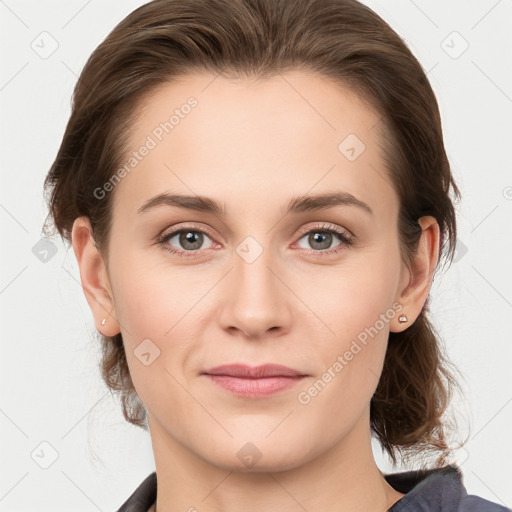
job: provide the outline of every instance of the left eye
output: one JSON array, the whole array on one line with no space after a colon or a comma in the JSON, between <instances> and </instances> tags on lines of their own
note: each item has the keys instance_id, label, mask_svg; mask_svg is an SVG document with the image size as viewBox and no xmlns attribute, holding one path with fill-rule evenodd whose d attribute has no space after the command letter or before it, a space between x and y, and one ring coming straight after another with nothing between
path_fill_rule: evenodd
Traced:
<instances>
[{"instance_id":1,"label":"left eye","mask_svg":"<svg viewBox=\"0 0 512 512\"><path fill-rule=\"evenodd\" d=\"M178 231L169 238L169 242L175 238L177 238L182 248L189 251L194 251L201 248L208 249L211 245L208 247L202 247L206 237L211 241L210 237L205 233L201 231L193 231L188 229L183 231Z\"/></svg>"},{"instance_id":2,"label":"left eye","mask_svg":"<svg viewBox=\"0 0 512 512\"><path fill-rule=\"evenodd\" d=\"M299 246L302 248L309 249L308 247L304 247L300 242L305 239L310 245L313 249L320 250L332 249L332 242L337 238L343 242L349 243L349 239L343 234L333 230L320 230L316 229L309 232L304 235L299 241Z\"/></svg>"}]
</instances>

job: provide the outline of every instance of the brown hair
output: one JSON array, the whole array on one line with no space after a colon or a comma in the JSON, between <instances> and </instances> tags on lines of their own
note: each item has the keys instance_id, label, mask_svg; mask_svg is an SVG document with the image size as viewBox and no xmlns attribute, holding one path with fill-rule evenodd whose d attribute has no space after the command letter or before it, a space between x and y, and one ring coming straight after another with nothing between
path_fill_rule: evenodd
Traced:
<instances>
[{"instance_id":1,"label":"brown hair","mask_svg":"<svg viewBox=\"0 0 512 512\"><path fill-rule=\"evenodd\" d=\"M455 251L456 217L450 194L450 187L459 199L460 193L452 177L443 141L440 114L435 96L422 67L398 35L371 9L354 0L154 0L138 8L121 21L91 55L79 78L74 91L72 111L59 151L45 181L45 191L50 191L49 212L61 236L70 242L73 223L78 216L89 216L95 241L108 267L108 247L113 193L98 201L93 191L106 183L120 165L131 125L134 121L137 103L158 86L188 72L199 71L263 78L292 69L314 71L350 88L370 104L381 117L380 129L389 176L400 198L398 225L403 261L410 264L422 230L417 221L423 215L434 215L441 229L440 262L444 255L451 263ZM414 324L401 333L390 333L383 371L370 407L371 426L381 445L395 463L397 452L403 458L433 452L439 454L437 464L444 463L449 452L446 433L448 424L443 418L456 382L436 331L428 320L428 300ZM119 391L125 420L146 429L146 412L136 393L129 372L121 334L102 338L102 376L110 390Z\"/></svg>"}]
</instances>

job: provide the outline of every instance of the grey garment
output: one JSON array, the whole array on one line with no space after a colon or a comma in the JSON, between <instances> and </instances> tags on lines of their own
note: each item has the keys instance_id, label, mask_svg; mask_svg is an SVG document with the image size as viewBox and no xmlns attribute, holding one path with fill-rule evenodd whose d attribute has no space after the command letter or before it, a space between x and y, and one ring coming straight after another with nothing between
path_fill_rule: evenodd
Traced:
<instances>
[{"instance_id":1,"label":"grey garment","mask_svg":"<svg viewBox=\"0 0 512 512\"><path fill-rule=\"evenodd\" d=\"M157 490L157 484L156 471L147 476L131 495L116 512L147 512L156 500Z\"/></svg>"},{"instance_id":2,"label":"grey garment","mask_svg":"<svg viewBox=\"0 0 512 512\"><path fill-rule=\"evenodd\" d=\"M393 473L384 475L386 480L395 490L407 494L390 508L388 512L511 512L511 510L503 506L474 495L468 495L463 483L463 477L459 467L453 465L449 465L441 468Z\"/></svg>"},{"instance_id":3,"label":"grey garment","mask_svg":"<svg viewBox=\"0 0 512 512\"><path fill-rule=\"evenodd\" d=\"M408 471L388 474L384 474L386 481L396 490L406 495L391 507L387 512L512 512L512 510L474 495L468 495L463 483L462 474L458 466L451 465L443 467L425 470ZM153 472L141 483L133 493L116 512L146 512L156 500L157 488L156 472Z\"/></svg>"}]
</instances>

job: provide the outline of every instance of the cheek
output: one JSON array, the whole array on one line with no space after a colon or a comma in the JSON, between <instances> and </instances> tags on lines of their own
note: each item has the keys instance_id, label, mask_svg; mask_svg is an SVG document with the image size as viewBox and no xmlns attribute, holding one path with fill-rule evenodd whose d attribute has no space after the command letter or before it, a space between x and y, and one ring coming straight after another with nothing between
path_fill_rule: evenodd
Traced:
<instances>
[{"instance_id":1,"label":"cheek","mask_svg":"<svg viewBox=\"0 0 512 512\"><path fill-rule=\"evenodd\" d=\"M120 323L128 333L149 338L166 339L184 316L200 299L207 291L209 286L207 276L200 276L189 269L165 265L148 265L147 258L125 256L115 268L113 275L116 295L116 310Z\"/></svg>"},{"instance_id":2,"label":"cheek","mask_svg":"<svg viewBox=\"0 0 512 512\"><path fill-rule=\"evenodd\" d=\"M392 308L399 274L398 259L380 257L375 253L371 257L351 260L355 262L336 269L332 269L332 273L318 274L311 281L303 281L301 292L307 299L307 304L324 323L317 345L316 355L321 361L318 388L322 397L317 401L328 409L328 404L341 411L351 404L350 408L357 409L367 404L377 386L386 352L390 323L396 315L396 310ZM311 389L311 393L315 394L316 389Z\"/></svg>"},{"instance_id":3,"label":"cheek","mask_svg":"<svg viewBox=\"0 0 512 512\"><path fill-rule=\"evenodd\" d=\"M149 266L141 258L131 258L127 255L114 266L111 278L115 294L115 308L120 325L130 373L137 392L145 404L150 404L153 396L161 394L167 387L171 397L176 395L178 386L170 374L182 381L182 369L186 365L190 350L190 343L198 338L199 320L206 316L201 299L209 289L216 276L199 276L193 272L168 267L164 268Z\"/></svg>"},{"instance_id":4,"label":"cheek","mask_svg":"<svg viewBox=\"0 0 512 512\"><path fill-rule=\"evenodd\" d=\"M337 436L344 432L361 416L368 405L378 385L385 357L389 332L389 323L396 313L383 298L369 295L361 301L347 294L346 299L351 300L350 307L344 308L342 303L326 312L332 320L330 327L334 333L328 334L319 341L314 357L322 361L318 366L318 374L308 382L308 386L301 389L301 394L297 397L300 403L304 405L313 427L323 431L325 435ZM338 426L341 430L325 432L325 425L333 417L339 418Z\"/></svg>"},{"instance_id":5,"label":"cheek","mask_svg":"<svg viewBox=\"0 0 512 512\"><path fill-rule=\"evenodd\" d=\"M316 323L321 319L325 328L321 335L323 339L328 339L330 329L331 338L339 340L339 348L360 333L374 325L383 313L390 309L393 303L399 274L399 266L390 264L391 259L373 257L355 258L341 265L316 272L308 278L296 278L294 286L298 296L304 298L307 305L317 318ZM381 322L377 325L382 329ZM392 308L389 314L393 312Z\"/></svg>"}]
</instances>

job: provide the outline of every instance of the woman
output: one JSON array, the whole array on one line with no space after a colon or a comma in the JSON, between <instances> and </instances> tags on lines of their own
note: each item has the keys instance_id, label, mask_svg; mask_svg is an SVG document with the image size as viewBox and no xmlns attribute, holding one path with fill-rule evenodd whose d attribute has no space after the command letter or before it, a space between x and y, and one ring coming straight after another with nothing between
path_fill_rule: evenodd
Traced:
<instances>
[{"instance_id":1,"label":"woman","mask_svg":"<svg viewBox=\"0 0 512 512\"><path fill-rule=\"evenodd\" d=\"M458 466L450 465L449 425L443 416L456 382L428 317L428 297L433 276L442 258L453 258L457 219L450 193L460 198L444 148L438 104L422 68L398 36L376 13L354 0L154 0L129 14L94 52L77 82L72 113L59 152L46 180L51 217L60 234L72 244L79 265L83 289L103 341L102 377L110 388L120 392L125 419L150 431L156 467L118 511L230 510L386 511L500 511L506 508L466 493ZM370 446L373 434L393 461L416 460L418 471L385 475L377 466Z\"/></svg>"}]
</instances>

